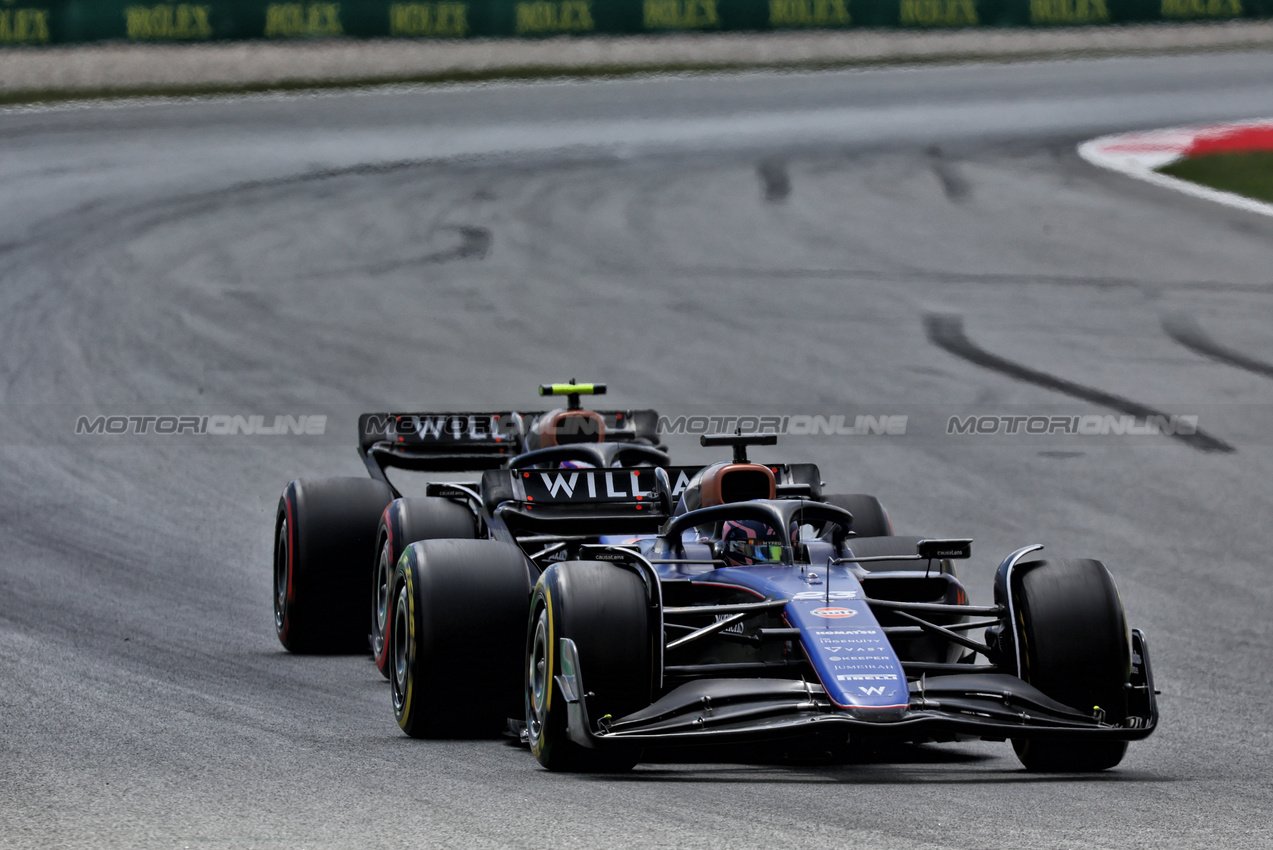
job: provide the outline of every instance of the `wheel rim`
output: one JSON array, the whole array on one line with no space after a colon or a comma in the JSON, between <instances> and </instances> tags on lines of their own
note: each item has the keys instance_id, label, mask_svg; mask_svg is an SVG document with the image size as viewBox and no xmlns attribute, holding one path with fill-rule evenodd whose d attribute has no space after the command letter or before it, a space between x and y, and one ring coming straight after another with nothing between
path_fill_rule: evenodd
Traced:
<instances>
[{"instance_id":1,"label":"wheel rim","mask_svg":"<svg viewBox=\"0 0 1273 850\"><path fill-rule=\"evenodd\" d=\"M408 656L409 652L407 619L408 611L407 587L404 582L399 588L394 614L393 645L393 698L396 712L401 712L406 701L408 670Z\"/></svg>"},{"instance_id":2,"label":"wheel rim","mask_svg":"<svg viewBox=\"0 0 1273 850\"><path fill-rule=\"evenodd\" d=\"M390 601L393 589L392 584L392 566L389 562L391 557L391 549L387 538L381 548L377 564L376 589L373 616L373 651L378 660L384 650L385 636L391 609Z\"/></svg>"},{"instance_id":3,"label":"wheel rim","mask_svg":"<svg viewBox=\"0 0 1273 850\"><path fill-rule=\"evenodd\" d=\"M275 557L274 582L274 609L276 629L281 631L284 625L286 610L287 596L289 553L288 546L289 530L287 519L283 518L279 528L278 539Z\"/></svg>"},{"instance_id":4,"label":"wheel rim","mask_svg":"<svg viewBox=\"0 0 1273 850\"><path fill-rule=\"evenodd\" d=\"M538 620L532 642L527 679L529 690L527 726L530 739L536 742L540 737L544 726L548 691L550 685L547 673L550 647L547 632L547 618L545 610Z\"/></svg>"}]
</instances>

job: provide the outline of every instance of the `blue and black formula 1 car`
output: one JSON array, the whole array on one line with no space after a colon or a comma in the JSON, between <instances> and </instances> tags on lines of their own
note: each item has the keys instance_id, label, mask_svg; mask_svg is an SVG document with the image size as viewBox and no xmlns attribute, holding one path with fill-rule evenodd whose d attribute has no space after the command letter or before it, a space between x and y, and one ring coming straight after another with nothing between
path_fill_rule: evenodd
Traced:
<instances>
[{"instance_id":1,"label":"blue and black formula 1 car","mask_svg":"<svg viewBox=\"0 0 1273 850\"><path fill-rule=\"evenodd\" d=\"M619 770L633 766L645 748L813 737L886 741L1011 740L1023 765L1034 770L1100 770L1119 764L1129 741L1149 736L1156 726L1157 712L1145 637L1129 629L1110 573L1096 560L1043 560L1030 545L1005 557L996 574L994 605L972 606L952 562L970 555L971 541L897 537L867 509L859 520L843 502L879 509L871 497L822 498L816 478L746 461L746 446L776 441L772 434L704 437L704 445L734 445L735 461L697 469L677 493L673 471L662 468L564 471L517 469L486 473L481 509L495 539L457 548L437 540L408 547L395 576L394 707L402 728L414 735L438 734L458 712L486 713L492 725L520 686L527 738L538 761L553 770ZM522 595L509 591L528 571L533 582L529 620ZM519 629L526 639L520 666L510 662ZM530 556L497 541L514 538Z\"/></svg>"},{"instance_id":2,"label":"blue and black formula 1 car","mask_svg":"<svg viewBox=\"0 0 1273 850\"><path fill-rule=\"evenodd\" d=\"M735 462L707 467L684 490L655 539L632 545L584 546L545 571L536 582L527 638L525 696L528 737L537 759L550 769L624 768L638 761L643 746L718 743L819 735L883 741L1011 740L1021 762L1031 770L1097 771L1118 765L1130 740L1144 739L1157 727L1157 708L1145 636L1129 628L1110 572L1099 561L1042 559L1035 544L1004 557L995 576L993 606L971 606L952 561L970 556L971 541L885 536L854 538L851 512L804 497L782 498L769 468L745 461L745 446L765 439L742 435L703 440L736 445Z\"/></svg>"}]
</instances>

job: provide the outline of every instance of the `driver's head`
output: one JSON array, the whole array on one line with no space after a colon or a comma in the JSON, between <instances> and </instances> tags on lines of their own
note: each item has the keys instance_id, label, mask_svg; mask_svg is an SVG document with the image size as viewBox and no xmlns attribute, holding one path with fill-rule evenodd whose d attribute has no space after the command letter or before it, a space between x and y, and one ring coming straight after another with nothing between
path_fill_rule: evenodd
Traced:
<instances>
[{"instance_id":1,"label":"driver's head","mask_svg":"<svg viewBox=\"0 0 1273 850\"><path fill-rule=\"evenodd\" d=\"M729 566L745 566L759 564L781 563L783 551L782 539L776 530L764 522L752 520L724 521L721 531L721 557Z\"/></svg>"}]
</instances>

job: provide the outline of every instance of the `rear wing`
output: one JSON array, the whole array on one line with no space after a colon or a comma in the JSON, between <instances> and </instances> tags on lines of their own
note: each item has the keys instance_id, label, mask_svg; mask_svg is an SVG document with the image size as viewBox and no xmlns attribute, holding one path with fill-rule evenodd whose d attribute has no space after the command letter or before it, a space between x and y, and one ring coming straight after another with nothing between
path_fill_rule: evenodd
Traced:
<instances>
[{"instance_id":1,"label":"rear wing","mask_svg":"<svg viewBox=\"0 0 1273 850\"><path fill-rule=\"evenodd\" d=\"M545 469L506 469L485 471L481 485L482 502L490 517L503 519L513 533L564 533L588 536L603 534L656 534L670 515L683 490L702 467L696 466L644 467L625 468ZM798 497L820 497L819 471L814 464L771 465L780 484L796 488Z\"/></svg>"},{"instance_id":2,"label":"rear wing","mask_svg":"<svg viewBox=\"0 0 1273 850\"><path fill-rule=\"evenodd\" d=\"M546 412L497 411L493 412L382 412L362 414L359 418L359 452L373 477L383 480L386 467L417 471L457 472L497 469L525 450L525 436L535 420ZM607 442L638 442L657 443L657 413L653 410L597 410L605 421Z\"/></svg>"},{"instance_id":3,"label":"rear wing","mask_svg":"<svg viewBox=\"0 0 1273 850\"><path fill-rule=\"evenodd\" d=\"M816 464L808 463L797 463L793 464L765 464L774 474L779 498L787 497L821 499L822 495L820 471ZM699 466L669 466L665 468L669 478L673 505L677 501L694 476L705 467Z\"/></svg>"},{"instance_id":4,"label":"rear wing","mask_svg":"<svg viewBox=\"0 0 1273 850\"><path fill-rule=\"evenodd\" d=\"M492 517L502 520L516 536L526 533L592 536L603 534L654 534L670 514L671 496L668 472L658 467L627 468L490 470L484 473L481 488L483 505Z\"/></svg>"},{"instance_id":5,"label":"rear wing","mask_svg":"<svg viewBox=\"0 0 1273 850\"><path fill-rule=\"evenodd\" d=\"M379 413L367 413L359 416L359 449L374 477L382 477L385 466L420 471L468 471L497 468L522 451L525 431L522 414L505 412Z\"/></svg>"}]
</instances>

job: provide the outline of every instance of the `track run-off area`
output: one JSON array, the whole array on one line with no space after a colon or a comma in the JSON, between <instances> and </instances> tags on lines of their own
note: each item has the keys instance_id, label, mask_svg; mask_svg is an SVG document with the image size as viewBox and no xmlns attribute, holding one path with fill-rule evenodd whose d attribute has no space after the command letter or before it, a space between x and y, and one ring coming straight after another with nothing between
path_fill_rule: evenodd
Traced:
<instances>
[{"instance_id":1,"label":"track run-off area","mask_svg":"<svg viewBox=\"0 0 1273 850\"><path fill-rule=\"evenodd\" d=\"M1079 143L1104 134L1273 115L1273 53L1258 53L444 87L19 109L0 112L0 717L0 847L689 847L1054 848L1272 846L1269 516L1273 509L1273 220L1097 169L1076 154ZM930 744L833 763L731 754L703 763L662 756L622 776L551 775L510 739L414 741L397 730L386 684L365 656L291 657L273 636L270 539L278 492L291 477L364 474L354 451L359 411L537 409L536 384L574 378L608 382L607 404L685 414L905 415L906 433L791 436L758 460L818 462L831 490L879 495L901 533L974 538L974 558L959 568L976 604L989 603L994 566L1013 548L1038 541L1051 555L1101 558L1113 571L1132 625L1148 633L1159 690L1160 728L1111 772L1082 777L1026 774L1005 743ZM326 416L323 434L78 434L80 416ZM946 422L1041 417L1192 421L1192 434L948 433ZM687 433L668 438L677 464L717 459ZM438 681L433 699L481 700Z\"/></svg>"}]
</instances>

